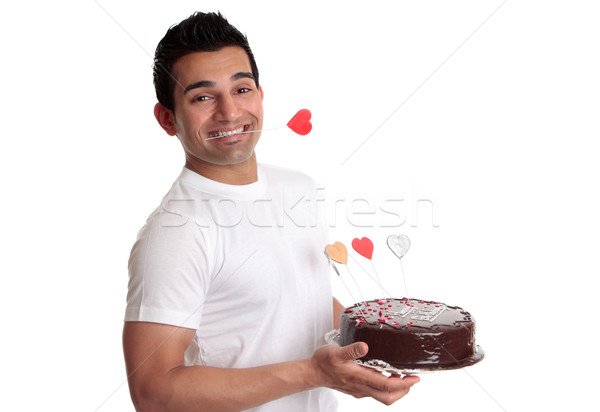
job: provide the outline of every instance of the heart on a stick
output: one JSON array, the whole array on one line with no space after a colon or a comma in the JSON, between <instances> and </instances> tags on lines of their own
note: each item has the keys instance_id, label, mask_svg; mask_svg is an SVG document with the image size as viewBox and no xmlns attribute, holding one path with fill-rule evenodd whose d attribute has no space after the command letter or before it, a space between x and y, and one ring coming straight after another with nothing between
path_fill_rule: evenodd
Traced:
<instances>
[{"instance_id":1,"label":"heart on a stick","mask_svg":"<svg viewBox=\"0 0 600 412\"><path fill-rule=\"evenodd\" d=\"M342 264L346 264L348 259L347 247L340 242L336 242L332 245L327 245L325 249L326 254L333 260L338 263Z\"/></svg>"},{"instance_id":2,"label":"heart on a stick","mask_svg":"<svg viewBox=\"0 0 600 412\"><path fill-rule=\"evenodd\" d=\"M387 242L388 246L396 256L400 259L406 254L409 249L411 244L410 240L407 235L402 234L397 236L393 235L388 236Z\"/></svg>"},{"instance_id":3,"label":"heart on a stick","mask_svg":"<svg viewBox=\"0 0 600 412\"><path fill-rule=\"evenodd\" d=\"M353 249L361 255L367 259L371 260L373 252L374 246L371 240L368 237L364 237L360 239L357 238L353 239L352 244Z\"/></svg>"},{"instance_id":4,"label":"heart on a stick","mask_svg":"<svg viewBox=\"0 0 600 412\"><path fill-rule=\"evenodd\" d=\"M296 133L303 136L308 134L312 129L312 125L310 121L311 117L311 112L307 109L300 109L287 124L290 129Z\"/></svg>"}]
</instances>

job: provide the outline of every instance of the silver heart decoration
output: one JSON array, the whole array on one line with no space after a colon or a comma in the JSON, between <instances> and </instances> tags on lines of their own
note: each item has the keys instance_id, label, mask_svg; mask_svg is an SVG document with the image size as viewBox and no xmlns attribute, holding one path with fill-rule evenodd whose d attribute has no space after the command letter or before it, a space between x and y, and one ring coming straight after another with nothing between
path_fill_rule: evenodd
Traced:
<instances>
[{"instance_id":1,"label":"silver heart decoration","mask_svg":"<svg viewBox=\"0 0 600 412\"><path fill-rule=\"evenodd\" d=\"M409 249L411 244L410 240L407 235L402 234L397 236L393 235L388 236L387 242L388 246L393 253L400 259L406 254Z\"/></svg>"}]
</instances>

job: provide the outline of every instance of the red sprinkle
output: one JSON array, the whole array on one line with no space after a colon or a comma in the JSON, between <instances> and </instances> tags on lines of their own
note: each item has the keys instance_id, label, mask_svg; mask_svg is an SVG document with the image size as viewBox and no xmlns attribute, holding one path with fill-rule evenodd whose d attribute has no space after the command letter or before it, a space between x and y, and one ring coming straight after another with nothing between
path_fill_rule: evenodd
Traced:
<instances>
[{"instance_id":1,"label":"red sprinkle","mask_svg":"<svg viewBox=\"0 0 600 412\"><path fill-rule=\"evenodd\" d=\"M411 321L410 321L406 324L411 325L414 323Z\"/></svg>"}]
</instances>

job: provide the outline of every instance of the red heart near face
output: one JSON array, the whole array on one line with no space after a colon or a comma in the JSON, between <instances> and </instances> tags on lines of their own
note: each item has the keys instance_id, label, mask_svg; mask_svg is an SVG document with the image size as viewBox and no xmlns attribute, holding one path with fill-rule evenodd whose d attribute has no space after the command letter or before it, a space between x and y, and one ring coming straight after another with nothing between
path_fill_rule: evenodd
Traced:
<instances>
[{"instance_id":1,"label":"red heart near face","mask_svg":"<svg viewBox=\"0 0 600 412\"><path fill-rule=\"evenodd\" d=\"M355 238L352 242L352 246L354 250L363 256L370 260L371 260L373 252L374 246L371 240L367 237L363 237L362 239Z\"/></svg>"},{"instance_id":2,"label":"red heart near face","mask_svg":"<svg viewBox=\"0 0 600 412\"><path fill-rule=\"evenodd\" d=\"M308 134L312 129L312 125L310 121L311 117L311 112L307 109L302 109L298 111L288 123L287 126L296 133L303 136Z\"/></svg>"}]
</instances>

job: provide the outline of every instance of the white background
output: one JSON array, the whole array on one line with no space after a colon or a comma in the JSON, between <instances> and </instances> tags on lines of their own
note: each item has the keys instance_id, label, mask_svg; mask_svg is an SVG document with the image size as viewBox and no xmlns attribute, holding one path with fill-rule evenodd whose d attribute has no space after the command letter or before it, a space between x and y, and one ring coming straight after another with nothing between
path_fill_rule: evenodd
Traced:
<instances>
[{"instance_id":1,"label":"white background","mask_svg":"<svg viewBox=\"0 0 600 412\"><path fill-rule=\"evenodd\" d=\"M152 52L167 28L197 10L219 10L248 35L258 62L265 95L265 128L283 126L298 109L308 107L313 113L313 132L304 138L285 129L264 133L258 151L259 161L302 169L322 182L331 200L337 203L331 238L349 244L354 237L369 236L375 243L374 265L386 288L404 295L399 262L384 245L388 234L407 233L414 243L403 264L410 295L463 306L477 318L477 340L487 353L485 361L464 371L424 374L409 395L391 408L339 394L341 411L422 410L474 411L597 410L597 290L600 209L598 152L600 95L599 8L595 1L400 1L357 2L143 1L26 1L1 9L2 135L0 157L2 198L0 310L3 330L0 346L4 410L133 411L126 386L120 338L127 282L127 258L137 232L179 172L184 158L178 141L163 133L151 115L155 99L151 76ZM338 295L349 304L345 289L334 279Z\"/></svg>"}]
</instances>

